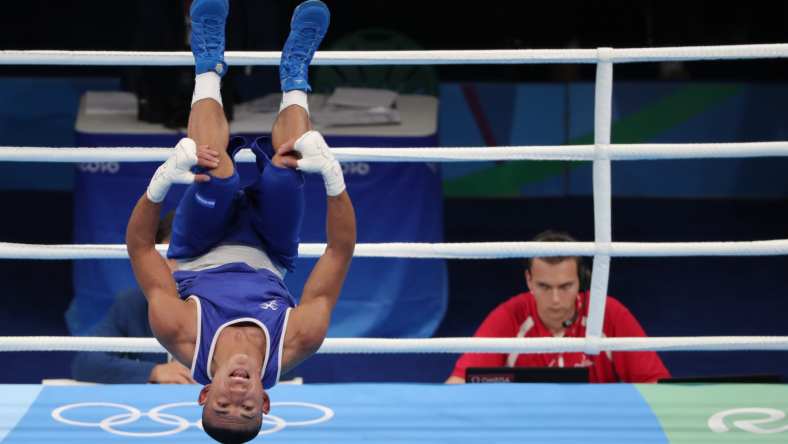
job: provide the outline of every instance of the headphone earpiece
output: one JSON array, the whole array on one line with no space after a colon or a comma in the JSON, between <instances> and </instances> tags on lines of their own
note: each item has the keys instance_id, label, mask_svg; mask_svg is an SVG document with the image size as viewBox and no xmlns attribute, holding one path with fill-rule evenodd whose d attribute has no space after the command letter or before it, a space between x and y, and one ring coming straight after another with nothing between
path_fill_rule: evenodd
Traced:
<instances>
[{"instance_id":1,"label":"headphone earpiece","mask_svg":"<svg viewBox=\"0 0 788 444\"><path fill-rule=\"evenodd\" d=\"M584 292L589 291L591 282L591 269L586 264L584 258L579 258L578 263L579 292ZM582 310L580 309L575 311L574 315L569 319L563 321L561 325L565 328L569 328L574 324ZM581 300L580 306L582 309L582 298Z\"/></svg>"},{"instance_id":2,"label":"headphone earpiece","mask_svg":"<svg viewBox=\"0 0 788 444\"><path fill-rule=\"evenodd\" d=\"M590 290L591 280L591 271L589 267L588 267L584 258L580 258L578 262L578 268L579 290L580 292L584 292Z\"/></svg>"}]
</instances>

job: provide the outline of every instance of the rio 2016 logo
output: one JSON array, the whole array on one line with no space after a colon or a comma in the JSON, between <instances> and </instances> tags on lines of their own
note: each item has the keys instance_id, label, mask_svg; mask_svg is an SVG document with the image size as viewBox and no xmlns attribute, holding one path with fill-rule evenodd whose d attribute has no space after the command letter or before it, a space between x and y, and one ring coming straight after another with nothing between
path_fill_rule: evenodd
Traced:
<instances>
[{"instance_id":1,"label":"rio 2016 logo","mask_svg":"<svg viewBox=\"0 0 788 444\"><path fill-rule=\"evenodd\" d=\"M87 162L78 164L78 168L80 172L87 173L102 173L115 174L119 172L120 168L119 162Z\"/></svg>"},{"instance_id":2,"label":"rio 2016 logo","mask_svg":"<svg viewBox=\"0 0 788 444\"><path fill-rule=\"evenodd\" d=\"M755 434L774 434L788 431L788 424L778 425L771 423L781 422L785 419L786 415L783 411L771 408L763 408L752 407L748 408L738 408L721 411L716 413L709 418L707 423L709 428L714 432L719 433L731 432L731 428L725 423L728 418L733 427L743 431ZM736 416L743 419L734 419ZM746 419L742 418L746 415Z\"/></svg>"},{"instance_id":3,"label":"rio 2016 logo","mask_svg":"<svg viewBox=\"0 0 788 444\"><path fill-rule=\"evenodd\" d=\"M340 164L344 175L354 175L365 176L370 174L371 168L370 164L365 162L346 162Z\"/></svg>"}]
</instances>

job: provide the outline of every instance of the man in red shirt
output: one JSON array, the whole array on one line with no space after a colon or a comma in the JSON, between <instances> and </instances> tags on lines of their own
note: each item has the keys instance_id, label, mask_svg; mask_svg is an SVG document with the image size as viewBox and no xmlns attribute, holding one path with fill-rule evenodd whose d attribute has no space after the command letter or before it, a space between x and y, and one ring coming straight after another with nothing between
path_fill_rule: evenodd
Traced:
<instances>
[{"instance_id":1,"label":"man in red shirt","mask_svg":"<svg viewBox=\"0 0 788 444\"><path fill-rule=\"evenodd\" d=\"M590 295L587 289L590 276L580 257L546 257L529 259L526 264L525 276L529 292L518 294L496 307L487 317L475 333L475 337L585 337ZM595 356L577 352L526 354L490 354L466 353L459 358L447 383L465 383L465 370L470 367L499 367L506 366L529 367L589 367L590 382L604 383L611 382L644 383L671 377L656 352L612 352L606 351ZM645 332L629 310L617 300L609 296L606 300L603 337L646 337ZM572 237L564 233L547 231L534 238L535 242L575 242Z\"/></svg>"}]
</instances>

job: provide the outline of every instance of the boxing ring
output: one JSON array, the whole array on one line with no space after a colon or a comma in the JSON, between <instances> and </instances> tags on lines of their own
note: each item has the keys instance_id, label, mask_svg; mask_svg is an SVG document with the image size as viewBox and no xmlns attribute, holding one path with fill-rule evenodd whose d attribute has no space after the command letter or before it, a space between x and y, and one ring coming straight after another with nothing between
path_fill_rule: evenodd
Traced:
<instances>
[{"instance_id":1,"label":"boxing ring","mask_svg":"<svg viewBox=\"0 0 788 444\"><path fill-rule=\"evenodd\" d=\"M681 443L744 442L785 443L786 426L779 412L785 412L788 389L784 386L682 386L559 384L476 384L453 386L425 384L331 384L298 386L280 385L271 390L272 412L265 418L260 438L270 442L321 443L367 442L382 443L446 443L450 442L493 443ZM7 444L114 442L120 443L159 442L212 442L197 425L201 411L194 401L196 389L192 386L138 386L44 387L31 385L9 386L0 386L4 395L0 405L0 442Z\"/></svg>"},{"instance_id":2,"label":"boxing ring","mask_svg":"<svg viewBox=\"0 0 788 444\"><path fill-rule=\"evenodd\" d=\"M291 442L599 442L787 442L788 385L487 384L460 386L417 384L337 384L333 385L278 386L271 391L272 409L260 433L266 438ZM479 259L578 255L594 257L586 338L540 338L327 339L318 353L412 353L511 352L523 353L581 351L589 354L620 350L691 351L738 350L788 350L788 337L717 336L705 337L603 338L602 329L611 257L788 255L788 240L745 242L659 243L613 242L611 220L611 162L636 160L788 156L788 142L705 144L611 144L613 66L620 63L775 58L788 58L788 44L707 47L550 50L318 52L312 64L328 65L596 63L594 145L455 148L333 148L339 161L420 162L548 160L593 161L594 242L558 243L516 242L432 244L404 243L358 244L355 256L368 257ZM56 387L1 385L0 394L0 442L137 442L142 439L190 442L210 441L199 429L195 386L96 386ZM44 51L0 51L0 65L192 65L192 55L185 52L147 53ZM0 147L0 161L29 162L130 162L163 161L171 151L166 148L82 148ZM134 338L36 337L0 337L0 351L97 351L164 352L154 339ZM127 259L124 245L41 245L0 243L0 259ZM227 52L226 59L229 65L278 65L279 52ZM320 256L325 244L302 244L299 253L305 257ZM236 160L250 163L254 157L246 150Z\"/></svg>"}]
</instances>

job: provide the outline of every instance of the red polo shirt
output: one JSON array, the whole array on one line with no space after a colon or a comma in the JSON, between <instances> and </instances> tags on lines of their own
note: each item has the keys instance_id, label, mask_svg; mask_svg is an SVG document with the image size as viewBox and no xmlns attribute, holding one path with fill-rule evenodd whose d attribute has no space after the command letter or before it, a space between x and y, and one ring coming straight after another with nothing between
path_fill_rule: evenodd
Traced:
<instances>
[{"instance_id":1,"label":"red polo shirt","mask_svg":"<svg viewBox=\"0 0 788 444\"><path fill-rule=\"evenodd\" d=\"M469 367L495 367L506 366L531 367L590 367L590 382L600 383L615 382L641 383L646 382L655 382L670 375L656 352L602 352L594 357L580 352L559 353L521 354L489 354L467 353L459 358L451 376L465 377L465 369ZM496 307L487 317L475 333L475 337L528 337L537 338L554 336L538 317L536 301L532 293L526 292L513 297ZM646 337L645 332L629 310L617 300L608 296L606 302L603 329L603 337ZM564 337L585 337L589 303L589 292L580 293L580 310L578 318L565 332Z\"/></svg>"}]
</instances>

